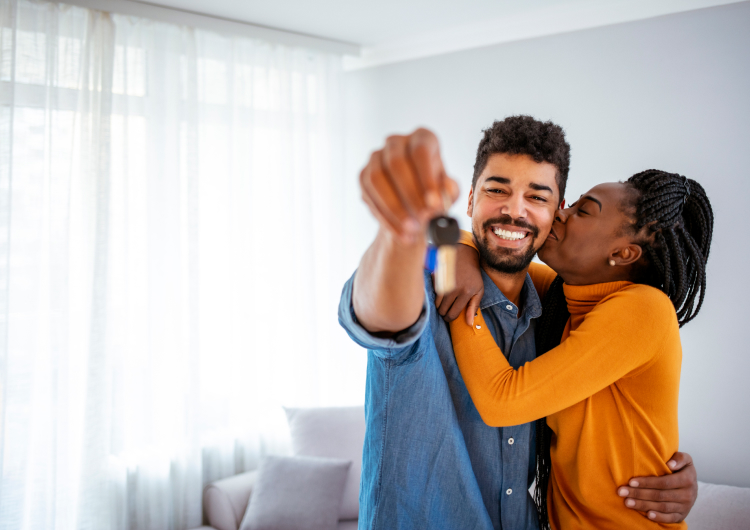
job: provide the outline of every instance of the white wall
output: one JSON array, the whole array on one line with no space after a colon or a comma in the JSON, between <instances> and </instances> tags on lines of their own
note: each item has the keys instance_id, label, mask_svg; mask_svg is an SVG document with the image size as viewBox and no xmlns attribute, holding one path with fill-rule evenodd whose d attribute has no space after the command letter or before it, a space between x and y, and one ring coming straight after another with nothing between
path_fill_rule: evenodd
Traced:
<instances>
[{"instance_id":1,"label":"white wall","mask_svg":"<svg viewBox=\"0 0 750 530\"><path fill-rule=\"evenodd\" d=\"M693 454L701 480L750 486L750 452L744 449L750 439L750 349L748 342L750 283L743 277L750 257L745 215L750 201L750 1L744 3L490 47L347 73L347 163L352 185L346 190L350 219L347 235L350 271L372 238L375 226L358 197L357 175L371 149L377 148L387 134L426 125L438 133L449 173L462 184L462 200L455 213L465 220L465 196L469 188L476 147L484 127L510 114L525 113L555 121L565 128L572 147L572 164L567 196L573 199L599 181L624 180L637 171L653 167L683 174L700 181L710 195L716 218L705 305L697 320L682 329L684 353L680 408L681 449Z\"/></svg>"}]
</instances>

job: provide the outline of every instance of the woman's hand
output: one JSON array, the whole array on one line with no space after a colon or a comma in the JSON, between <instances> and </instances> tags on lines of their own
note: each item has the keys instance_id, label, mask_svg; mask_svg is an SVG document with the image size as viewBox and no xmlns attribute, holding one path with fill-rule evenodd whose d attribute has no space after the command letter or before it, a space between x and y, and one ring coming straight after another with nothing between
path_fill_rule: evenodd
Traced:
<instances>
[{"instance_id":1,"label":"woman's hand","mask_svg":"<svg viewBox=\"0 0 750 530\"><path fill-rule=\"evenodd\" d=\"M474 248L458 243L456 262L456 289L436 298L435 303L439 314L448 322L455 320L466 307L465 319L468 325L473 325L474 317L479 307L484 291L483 280L479 263L479 254Z\"/></svg>"},{"instance_id":2,"label":"woman's hand","mask_svg":"<svg viewBox=\"0 0 750 530\"><path fill-rule=\"evenodd\" d=\"M683 521L691 510L697 498L698 489L697 474L690 454L677 452L667 464L673 470L672 474L656 477L638 477L630 480L628 487L619 487L618 494L623 497L627 497L624 504L629 508L642 512L650 519L656 522L667 523L674 523Z\"/></svg>"}]
</instances>

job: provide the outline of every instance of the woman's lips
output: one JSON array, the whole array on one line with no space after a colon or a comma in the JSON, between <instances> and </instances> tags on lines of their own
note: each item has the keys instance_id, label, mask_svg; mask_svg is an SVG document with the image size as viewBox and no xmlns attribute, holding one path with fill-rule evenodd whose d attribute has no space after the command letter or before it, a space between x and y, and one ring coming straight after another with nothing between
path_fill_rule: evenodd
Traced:
<instances>
[{"instance_id":1,"label":"woman's lips","mask_svg":"<svg viewBox=\"0 0 750 530\"><path fill-rule=\"evenodd\" d=\"M555 232L554 227L552 227L548 235L547 239L553 239L557 241L559 241L559 239L556 233Z\"/></svg>"}]
</instances>

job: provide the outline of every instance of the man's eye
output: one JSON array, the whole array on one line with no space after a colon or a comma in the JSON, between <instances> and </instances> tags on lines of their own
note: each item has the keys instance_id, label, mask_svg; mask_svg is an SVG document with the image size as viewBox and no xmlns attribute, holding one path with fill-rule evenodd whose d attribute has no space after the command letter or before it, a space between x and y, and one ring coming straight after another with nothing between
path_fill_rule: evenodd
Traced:
<instances>
[{"instance_id":1,"label":"man's eye","mask_svg":"<svg viewBox=\"0 0 750 530\"><path fill-rule=\"evenodd\" d=\"M546 198L545 197L537 196L533 196L532 199L543 202L548 202Z\"/></svg>"},{"instance_id":2,"label":"man's eye","mask_svg":"<svg viewBox=\"0 0 750 530\"><path fill-rule=\"evenodd\" d=\"M505 191L501 189L490 188L490 189L486 190L491 193L500 194L505 193Z\"/></svg>"}]
</instances>

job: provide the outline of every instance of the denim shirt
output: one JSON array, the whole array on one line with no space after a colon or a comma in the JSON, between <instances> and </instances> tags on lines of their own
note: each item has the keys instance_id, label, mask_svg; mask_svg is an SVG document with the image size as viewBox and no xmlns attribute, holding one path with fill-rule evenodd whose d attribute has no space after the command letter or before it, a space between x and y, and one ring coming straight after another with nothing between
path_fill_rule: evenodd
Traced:
<instances>
[{"instance_id":1,"label":"denim shirt","mask_svg":"<svg viewBox=\"0 0 750 530\"><path fill-rule=\"evenodd\" d=\"M435 296L429 271L425 271L425 304L417 323L391 338L379 338L372 335L357 322L352 303L353 275L344 286L339 309L339 322L355 342L368 349L365 407L366 427L360 491L359 530L430 529L504 529L538 529L535 506L527 489L534 478L534 423L502 428L489 427L483 422L470 397L456 363L448 325L437 312L434 304ZM483 271L484 295L480 306L491 333L513 367L517 368L535 358L533 319L541 315L541 304L528 274L521 295L524 313L518 318L518 308L507 299Z\"/></svg>"}]
</instances>

